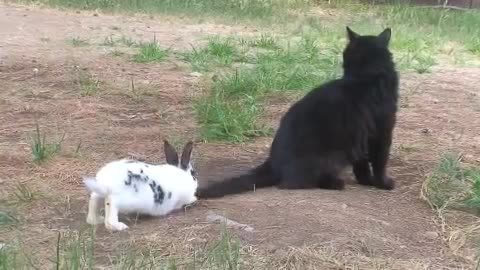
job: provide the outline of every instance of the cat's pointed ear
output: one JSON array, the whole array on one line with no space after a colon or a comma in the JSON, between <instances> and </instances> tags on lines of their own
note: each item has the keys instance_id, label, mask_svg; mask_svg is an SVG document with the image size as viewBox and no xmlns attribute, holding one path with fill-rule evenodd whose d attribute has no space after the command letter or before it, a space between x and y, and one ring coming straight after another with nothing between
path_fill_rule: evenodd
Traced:
<instances>
[{"instance_id":1,"label":"cat's pointed ear","mask_svg":"<svg viewBox=\"0 0 480 270\"><path fill-rule=\"evenodd\" d=\"M377 36L378 41L379 41L383 46L388 47L391 36L391 30L390 28L386 28L384 31Z\"/></svg>"},{"instance_id":2,"label":"cat's pointed ear","mask_svg":"<svg viewBox=\"0 0 480 270\"><path fill-rule=\"evenodd\" d=\"M348 37L350 41L353 41L357 39L360 35L356 33L347 26L346 28Z\"/></svg>"}]
</instances>

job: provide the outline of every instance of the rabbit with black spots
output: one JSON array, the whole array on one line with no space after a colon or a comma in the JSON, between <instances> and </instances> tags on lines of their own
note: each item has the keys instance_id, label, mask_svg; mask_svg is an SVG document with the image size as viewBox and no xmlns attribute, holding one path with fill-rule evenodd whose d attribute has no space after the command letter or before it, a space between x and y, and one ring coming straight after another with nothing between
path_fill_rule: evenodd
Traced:
<instances>
[{"instance_id":1,"label":"rabbit with black spots","mask_svg":"<svg viewBox=\"0 0 480 270\"><path fill-rule=\"evenodd\" d=\"M193 142L188 142L184 148L180 160L174 147L165 139L164 148L167 164L155 165L133 160L123 159L110 162L103 166L97 173L95 177L83 177L85 185L91 193L88 206L87 223L94 225L104 223L107 229L117 231L125 230L129 227L118 220L118 213L130 213L145 214L153 216L162 216L197 201L195 194L198 185L195 172L190 161L193 148ZM100 216L100 209L103 202L105 206L105 217Z\"/></svg>"}]
</instances>

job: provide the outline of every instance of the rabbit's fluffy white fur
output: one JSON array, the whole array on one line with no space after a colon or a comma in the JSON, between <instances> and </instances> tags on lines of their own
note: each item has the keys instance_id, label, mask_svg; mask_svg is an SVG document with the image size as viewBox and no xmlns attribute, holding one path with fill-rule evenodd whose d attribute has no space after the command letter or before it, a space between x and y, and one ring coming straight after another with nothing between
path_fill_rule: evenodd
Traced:
<instances>
[{"instance_id":1,"label":"rabbit's fluffy white fur","mask_svg":"<svg viewBox=\"0 0 480 270\"><path fill-rule=\"evenodd\" d=\"M195 173L191 165L190 160L193 143L189 142L185 147L180 161L174 148L165 139L164 144L165 155L168 164L154 165L132 160L124 159L111 162L102 167L94 177L84 177L84 183L91 192L86 223L93 224L99 224L103 222L108 230L123 230L129 227L125 224L118 221L118 213L138 213L156 216L165 215L186 205L194 203L197 199L195 193L198 185ZM100 214L100 208L103 201L105 205L105 219Z\"/></svg>"}]
</instances>

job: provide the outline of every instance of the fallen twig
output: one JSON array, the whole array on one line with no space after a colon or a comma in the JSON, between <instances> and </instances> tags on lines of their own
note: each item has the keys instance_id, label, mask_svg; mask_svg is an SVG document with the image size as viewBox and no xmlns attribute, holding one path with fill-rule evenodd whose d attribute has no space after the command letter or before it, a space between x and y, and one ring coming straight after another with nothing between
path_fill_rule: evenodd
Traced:
<instances>
[{"instance_id":1,"label":"fallen twig","mask_svg":"<svg viewBox=\"0 0 480 270\"><path fill-rule=\"evenodd\" d=\"M236 222L225 217L214 213L215 212L209 211L207 214L206 220L210 223L214 223L218 224L224 222L228 227L232 227L244 230L248 232L250 232L254 231L254 228L248 225Z\"/></svg>"}]
</instances>

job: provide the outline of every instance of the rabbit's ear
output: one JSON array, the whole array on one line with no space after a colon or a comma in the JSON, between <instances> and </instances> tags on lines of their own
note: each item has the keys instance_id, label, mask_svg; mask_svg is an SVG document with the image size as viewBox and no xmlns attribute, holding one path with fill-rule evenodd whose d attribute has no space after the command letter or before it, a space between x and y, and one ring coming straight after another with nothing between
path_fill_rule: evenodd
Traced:
<instances>
[{"instance_id":1,"label":"rabbit's ear","mask_svg":"<svg viewBox=\"0 0 480 270\"><path fill-rule=\"evenodd\" d=\"M190 141L184 147L181 159L181 168L186 171L189 165L193 148L193 143L194 142Z\"/></svg>"},{"instance_id":2,"label":"rabbit's ear","mask_svg":"<svg viewBox=\"0 0 480 270\"><path fill-rule=\"evenodd\" d=\"M164 140L164 151L167 164L173 165L174 166L178 166L179 162L179 158L177 153L174 147L166 140Z\"/></svg>"}]
</instances>

